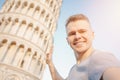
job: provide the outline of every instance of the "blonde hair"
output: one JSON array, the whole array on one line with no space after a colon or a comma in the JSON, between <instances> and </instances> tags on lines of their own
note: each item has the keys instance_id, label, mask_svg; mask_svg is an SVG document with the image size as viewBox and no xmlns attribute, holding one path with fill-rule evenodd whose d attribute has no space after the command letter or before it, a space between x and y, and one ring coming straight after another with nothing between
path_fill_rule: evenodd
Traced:
<instances>
[{"instance_id":1,"label":"blonde hair","mask_svg":"<svg viewBox=\"0 0 120 80\"><path fill-rule=\"evenodd\" d=\"M81 14L75 14L77 15L73 15L68 18L66 22L66 26L65 24L66 28L67 26L70 22L73 22L79 20L85 20L89 22L88 16L87 18L85 15Z\"/></svg>"}]
</instances>

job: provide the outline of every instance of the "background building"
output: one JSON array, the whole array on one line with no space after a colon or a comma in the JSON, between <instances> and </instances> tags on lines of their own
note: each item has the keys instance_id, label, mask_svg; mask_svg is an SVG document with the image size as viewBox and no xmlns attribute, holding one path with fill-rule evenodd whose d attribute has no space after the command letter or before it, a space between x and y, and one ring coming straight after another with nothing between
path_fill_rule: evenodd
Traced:
<instances>
[{"instance_id":1,"label":"background building","mask_svg":"<svg viewBox=\"0 0 120 80\"><path fill-rule=\"evenodd\" d=\"M6 0L0 11L0 80L41 80L45 67L46 52L50 49L50 47L53 43L53 35L56 29L56 27L60 11L61 3L62 5L62 0Z\"/></svg>"}]
</instances>

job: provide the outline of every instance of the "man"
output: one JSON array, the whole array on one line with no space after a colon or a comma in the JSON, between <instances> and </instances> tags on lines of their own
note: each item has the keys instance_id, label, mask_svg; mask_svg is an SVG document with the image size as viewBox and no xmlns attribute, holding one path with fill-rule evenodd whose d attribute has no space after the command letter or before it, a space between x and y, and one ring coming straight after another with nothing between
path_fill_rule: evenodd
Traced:
<instances>
[{"instance_id":1,"label":"man","mask_svg":"<svg viewBox=\"0 0 120 80\"><path fill-rule=\"evenodd\" d=\"M94 37L94 33L91 27L90 23L88 19L85 15L81 14L75 14L77 15L70 16L68 20L67 19L66 28L67 36L67 40L69 44L74 51L75 56L76 60L76 64L72 67L67 78L65 79L62 78L57 71L53 63L52 58L52 48L50 51L47 55L47 59L46 61L49 67L51 74L53 80L120 80L119 73L120 75L120 64L118 60L110 53L97 50L93 48L92 44Z\"/></svg>"}]
</instances>

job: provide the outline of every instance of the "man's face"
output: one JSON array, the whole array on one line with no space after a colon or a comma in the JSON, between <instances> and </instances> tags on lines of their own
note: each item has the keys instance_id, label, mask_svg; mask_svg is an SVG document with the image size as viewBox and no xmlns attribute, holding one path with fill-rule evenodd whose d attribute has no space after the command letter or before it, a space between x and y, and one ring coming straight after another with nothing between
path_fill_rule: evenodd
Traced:
<instances>
[{"instance_id":1,"label":"man's face","mask_svg":"<svg viewBox=\"0 0 120 80\"><path fill-rule=\"evenodd\" d=\"M89 22L88 22L85 20L79 20L71 22L70 22L67 27L67 40L70 45L73 49L74 51L79 53L87 51L91 46L92 48L92 41L94 37L94 33L91 28Z\"/></svg>"}]
</instances>

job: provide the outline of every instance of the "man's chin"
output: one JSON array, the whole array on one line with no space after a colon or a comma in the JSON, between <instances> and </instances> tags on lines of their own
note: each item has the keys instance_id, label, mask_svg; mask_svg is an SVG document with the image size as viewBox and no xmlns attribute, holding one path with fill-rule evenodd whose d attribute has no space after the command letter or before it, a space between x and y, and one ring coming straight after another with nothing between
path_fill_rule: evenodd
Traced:
<instances>
[{"instance_id":1,"label":"man's chin","mask_svg":"<svg viewBox=\"0 0 120 80\"><path fill-rule=\"evenodd\" d=\"M82 48L78 48L74 50L77 51L75 52L82 53L86 51L86 50Z\"/></svg>"}]
</instances>

